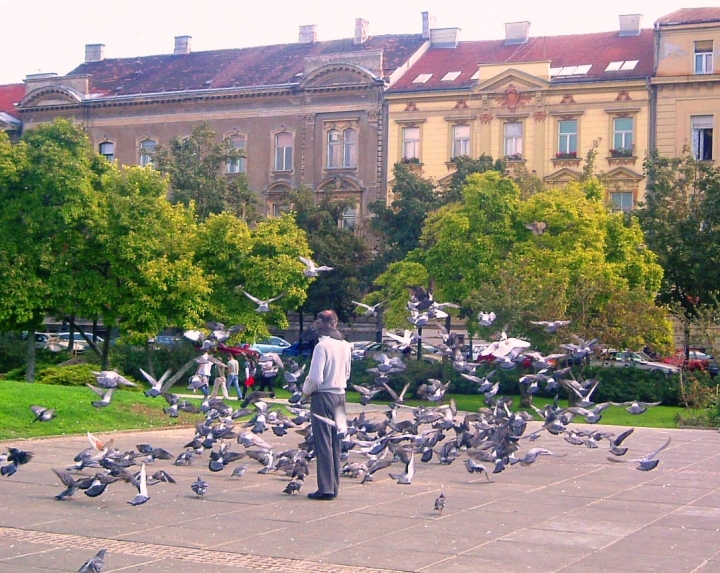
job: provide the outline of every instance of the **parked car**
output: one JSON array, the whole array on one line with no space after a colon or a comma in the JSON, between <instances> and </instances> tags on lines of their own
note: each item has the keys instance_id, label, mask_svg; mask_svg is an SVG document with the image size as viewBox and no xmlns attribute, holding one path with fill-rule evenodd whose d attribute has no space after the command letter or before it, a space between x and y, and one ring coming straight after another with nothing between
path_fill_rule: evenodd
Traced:
<instances>
[{"instance_id":1,"label":"parked car","mask_svg":"<svg viewBox=\"0 0 720 573\"><path fill-rule=\"evenodd\" d=\"M275 336L271 336L267 338L250 345L250 349L262 354L269 352L273 352L281 355L285 349L289 348L292 345L288 341L280 337Z\"/></svg>"},{"instance_id":2,"label":"parked car","mask_svg":"<svg viewBox=\"0 0 720 573\"><path fill-rule=\"evenodd\" d=\"M89 344L84 340L80 334L76 332L74 335L74 346L76 353L80 353L85 352L89 348ZM69 332L62 332L55 335L59 341L60 345L66 350L68 348L70 335ZM96 339L96 345L101 346L105 342L103 338L98 336Z\"/></svg>"},{"instance_id":3,"label":"parked car","mask_svg":"<svg viewBox=\"0 0 720 573\"><path fill-rule=\"evenodd\" d=\"M350 342L351 347L352 359L355 360L363 360L364 351L371 345L375 343L375 341L356 341L354 342Z\"/></svg>"},{"instance_id":4,"label":"parked car","mask_svg":"<svg viewBox=\"0 0 720 573\"><path fill-rule=\"evenodd\" d=\"M282 356L297 357L303 357L308 358L312 355L313 345L312 341L301 340L301 341L293 343L287 348L283 349Z\"/></svg>"},{"instance_id":5,"label":"parked car","mask_svg":"<svg viewBox=\"0 0 720 573\"><path fill-rule=\"evenodd\" d=\"M663 363L671 364L680 367L686 366L687 370L692 371L699 370L708 372L713 376L718 374L719 369L713 355L706 353L704 349L697 349L691 348L686 357L686 352L683 350L663 359ZM687 364L684 363L687 357Z\"/></svg>"},{"instance_id":6,"label":"parked car","mask_svg":"<svg viewBox=\"0 0 720 573\"><path fill-rule=\"evenodd\" d=\"M624 351L608 350L596 359L591 360L591 364L613 367L634 367L642 370L653 371L659 371L669 375L678 373L682 370L677 366L663 362L653 361L650 356L641 351Z\"/></svg>"},{"instance_id":7,"label":"parked car","mask_svg":"<svg viewBox=\"0 0 720 573\"><path fill-rule=\"evenodd\" d=\"M153 340L153 344L157 346L169 346L182 343L184 340L183 338L178 336L164 335L157 335Z\"/></svg>"},{"instance_id":8,"label":"parked car","mask_svg":"<svg viewBox=\"0 0 720 573\"><path fill-rule=\"evenodd\" d=\"M395 356L399 356L405 358L415 359L417 356L417 350L416 345L412 346L409 353L404 353L388 342L374 342L366 347L363 351L363 359L372 359L378 354L384 354L391 358ZM422 344L422 359L429 361L442 361L443 355L440 350L428 344Z\"/></svg>"}]
</instances>

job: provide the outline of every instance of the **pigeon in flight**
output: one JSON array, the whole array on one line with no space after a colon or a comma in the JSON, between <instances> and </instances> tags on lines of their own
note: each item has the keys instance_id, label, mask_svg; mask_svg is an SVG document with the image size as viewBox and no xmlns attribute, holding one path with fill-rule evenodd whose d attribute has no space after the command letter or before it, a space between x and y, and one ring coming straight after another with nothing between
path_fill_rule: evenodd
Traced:
<instances>
[{"instance_id":1,"label":"pigeon in flight","mask_svg":"<svg viewBox=\"0 0 720 573\"><path fill-rule=\"evenodd\" d=\"M398 473L389 473L391 478L397 480L397 484L410 485L414 476L415 471L414 464L414 451L412 446L408 449L399 447L397 450L397 454L405 464L405 471Z\"/></svg>"},{"instance_id":2,"label":"pigeon in flight","mask_svg":"<svg viewBox=\"0 0 720 573\"><path fill-rule=\"evenodd\" d=\"M105 389L94 386L92 384L86 383L87 388L88 387L99 396L102 398L99 400L94 400L90 403L97 408L102 408L108 406L111 402L112 397L115 389L113 388L109 388Z\"/></svg>"},{"instance_id":3,"label":"pigeon in flight","mask_svg":"<svg viewBox=\"0 0 720 573\"><path fill-rule=\"evenodd\" d=\"M280 299L285 296L286 292L283 292L277 296L266 300L262 300L254 296L247 292L240 286L236 288L245 294L252 302L258 305L255 312L262 313L266 313L270 311L269 307L270 303L274 302Z\"/></svg>"},{"instance_id":4,"label":"pigeon in flight","mask_svg":"<svg viewBox=\"0 0 720 573\"><path fill-rule=\"evenodd\" d=\"M151 388L144 391L145 396L154 398L162 394L162 387L165 382L171 374L172 370L168 369L161 378L156 380L153 376L148 373L141 368L139 368L140 372L151 385Z\"/></svg>"},{"instance_id":5,"label":"pigeon in flight","mask_svg":"<svg viewBox=\"0 0 720 573\"><path fill-rule=\"evenodd\" d=\"M559 328L569 325L572 322L568 320L556 320L552 321L530 321L530 323L539 326L543 326L546 332L550 334L556 333Z\"/></svg>"},{"instance_id":6,"label":"pigeon in flight","mask_svg":"<svg viewBox=\"0 0 720 573\"><path fill-rule=\"evenodd\" d=\"M385 301L382 301L371 306L361 302L355 301L350 301L355 305L365 309L363 313L365 317L377 316L378 310L381 305L385 304Z\"/></svg>"},{"instance_id":7,"label":"pigeon in flight","mask_svg":"<svg viewBox=\"0 0 720 573\"><path fill-rule=\"evenodd\" d=\"M300 256L299 255L299 260L307 267L303 270L303 274L307 277L318 277L320 272L330 271L334 268L329 266L324 265L318 266L316 264L312 259Z\"/></svg>"},{"instance_id":8,"label":"pigeon in flight","mask_svg":"<svg viewBox=\"0 0 720 573\"><path fill-rule=\"evenodd\" d=\"M137 489L138 487L138 493L132 500L128 501L129 504L134 506L143 504L150 499L147 488L147 482L146 465L147 464L143 463L139 475Z\"/></svg>"},{"instance_id":9,"label":"pigeon in flight","mask_svg":"<svg viewBox=\"0 0 720 573\"><path fill-rule=\"evenodd\" d=\"M56 417L55 409L42 407L44 406L34 405L30 407L32 411L35 416L31 423L34 422L41 421L39 422L49 421Z\"/></svg>"},{"instance_id":10,"label":"pigeon in flight","mask_svg":"<svg viewBox=\"0 0 720 573\"><path fill-rule=\"evenodd\" d=\"M541 235L545 232L547 228L547 224L544 222L534 221L534 222L526 224L525 225L526 228L532 231L533 234L537 236Z\"/></svg>"},{"instance_id":11,"label":"pigeon in flight","mask_svg":"<svg viewBox=\"0 0 720 573\"><path fill-rule=\"evenodd\" d=\"M138 385L124 377L115 371L103 371L99 372L92 372L96 377L98 386L105 388L115 388L119 386L127 386L134 387Z\"/></svg>"},{"instance_id":12,"label":"pigeon in flight","mask_svg":"<svg viewBox=\"0 0 720 573\"><path fill-rule=\"evenodd\" d=\"M100 573L105 565L105 557L107 549L103 548L104 549L99 550L95 556L85 562L78 571L78 573Z\"/></svg>"},{"instance_id":13,"label":"pigeon in flight","mask_svg":"<svg viewBox=\"0 0 720 573\"><path fill-rule=\"evenodd\" d=\"M497 316L494 312L487 313L482 311L478 313L478 320L480 325L488 327L492 325L492 323L496 320Z\"/></svg>"},{"instance_id":14,"label":"pigeon in flight","mask_svg":"<svg viewBox=\"0 0 720 573\"><path fill-rule=\"evenodd\" d=\"M647 411L648 407L658 406L662 402L651 402L632 401L628 402L617 403L611 402L612 405L617 406L628 406L624 409L629 413L635 415L641 414Z\"/></svg>"},{"instance_id":15,"label":"pigeon in flight","mask_svg":"<svg viewBox=\"0 0 720 573\"><path fill-rule=\"evenodd\" d=\"M638 464L635 468L641 471L650 471L656 468L659 463L659 460L655 458L661 451L668 447L671 441L669 436L666 441L657 449L653 452L645 456L639 458L626 460L624 459L619 459L612 457L608 457L607 459L613 462L626 463L634 463Z\"/></svg>"},{"instance_id":16,"label":"pigeon in flight","mask_svg":"<svg viewBox=\"0 0 720 573\"><path fill-rule=\"evenodd\" d=\"M610 453L616 456L622 456L628 451L628 447L621 447L622 442L630 435L634 432L634 428L629 428L631 429L626 430L617 436L610 440Z\"/></svg>"}]
</instances>

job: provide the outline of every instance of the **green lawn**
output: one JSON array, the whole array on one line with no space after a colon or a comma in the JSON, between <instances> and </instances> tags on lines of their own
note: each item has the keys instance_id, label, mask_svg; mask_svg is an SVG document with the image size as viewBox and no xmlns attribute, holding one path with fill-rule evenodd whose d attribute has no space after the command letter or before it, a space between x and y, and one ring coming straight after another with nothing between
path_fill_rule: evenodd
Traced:
<instances>
[{"instance_id":1,"label":"green lawn","mask_svg":"<svg viewBox=\"0 0 720 573\"><path fill-rule=\"evenodd\" d=\"M87 387L71 387L2 380L0 384L0 440L84 433L88 431L95 433L114 431L168 427L195 424L199 416L181 412L178 418L171 418L162 411L167 405L163 398L146 398L141 391L117 390L109 407L97 410L90 403L98 397ZM653 407L641 415L631 415L621 407L611 407L605 410L601 424L646 427L671 428L676 427L677 414L687 411L681 407ZM474 412L484 405L482 395L454 395L459 410ZM56 409L56 418L48 422L32 422L34 415L29 407L33 405ZM349 402L359 402L359 394L349 391L347 397ZM550 400L534 397L534 404L541 408ZM281 389L277 389L277 398L287 398L289 394ZM421 405L420 401L409 401L413 405ZM185 387L178 387L175 391L183 391Z\"/></svg>"}]
</instances>

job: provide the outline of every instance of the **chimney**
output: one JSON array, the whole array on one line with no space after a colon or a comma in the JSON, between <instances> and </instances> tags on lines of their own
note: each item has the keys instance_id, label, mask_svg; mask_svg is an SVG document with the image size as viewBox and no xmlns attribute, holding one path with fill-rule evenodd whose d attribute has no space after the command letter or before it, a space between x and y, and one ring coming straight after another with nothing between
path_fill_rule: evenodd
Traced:
<instances>
[{"instance_id":1,"label":"chimney","mask_svg":"<svg viewBox=\"0 0 720 573\"><path fill-rule=\"evenodd\" d=\"M619 22L620 26L619 35L620 37L629 36L636 36L640 34L640 26L642 15L640 14L631 14L627 15L619 15Z\"/></svg>"},{"instance_id":2,"label":"chimney","mask_svg":"<svg viewBox=\"0 0 720 573\"><path fill-rule=\"evenodd\" d=\"M456 48L459 41L460 28L433 28L430 35L431 45L434 48Z\"/></svg>"},{"instance_id":3,"label":"chimney","mask_svg":"<svg viewBox=\"0 0 720 573\"><path fill-rule=\"evenodd\" d=\"M176 36L175 39L174 54L189 54L191 51L191 36Z\"/></svg>"},{"instance_id":4,"label":"chimney","mask_svg":"<svg viewBox=\"0 0 720 573\"><path fill-rule=\"evenodd\" d=\"M369 26L369 22L361 18L357 18L355 22L355 29L354 44L363 44L367 40L368 36Z\"/></svg>"},{"instance_id":5,"label":"chimney","mask_svg":"<svg viewBox=\"0 0 720 573\"><path fill-rule=\"evenodd\" d=\"M506 37L504 44L506 45L519 44L523 44L528 41L529 35L530 22L526 21L521 22L505 23Z\"/></svg>"},{"instance_id":6,"label":"chimney","mask_svg":"<svg viewBox=\"0 0 720 573\"><path fill-rule=\"evenodd\" d=\"M305 25L299 27L299 44L311 44L317 42L317 29L316 25Z\"/></svg>"},{"instance_id":7,"label":"chimney","mask_svg":"<svg viewBox=\"0 0 720 573\"><path fill-rule=\"evenodd\" d=\"M430 39L430 30L435 27L435 16L427 12L422 12L422 38L426 39Z\"/></svg>"},{"instance_id":8,"label":"chimney","mask_svg":"<svg viewBox=\"0 0 720 573\"><path fill-rule=\"evenodd\" d=\"M85 49L85 61L86 63L90 62L101 61L104 59L104 44L86 44Z\"/></svg>"}]
</instances>

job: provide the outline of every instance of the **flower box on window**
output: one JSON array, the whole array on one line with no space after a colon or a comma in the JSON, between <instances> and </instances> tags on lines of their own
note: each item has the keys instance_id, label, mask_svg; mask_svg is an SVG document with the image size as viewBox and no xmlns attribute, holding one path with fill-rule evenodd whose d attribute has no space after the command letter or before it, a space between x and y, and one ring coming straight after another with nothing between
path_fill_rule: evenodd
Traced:
<instances>
[{"instance_id":1,"label":"flower box on window","mask_svg":"<svg viewBox=\"0 0 720 573\"><path fill-rule=\"evenodd\" d=\"M522 154L520 153L516 153L514 154L508 155L504 157L505 161L522 161L523 159Z\"/></svg>"},{"instance_id":2,"label":"flower box on window","mask_svg":"<svg viewBox=\"0 0 720 573\"><path fill-rule=\"evenodd\" d=\"M571 152L560 152L556 153L555 159L577 159L577 152L573 151Z\"/></svg>"},{"instance_id":3,"label":"flower box on window","mask_svg":"<svg viewBox=\"0 0 720 573\"><path fill-rule=\"evenodd\" d=\"M406 164L420 164L420 162L419 158L415 157L403 157L401 161L401 163Z\"/></svg>"},{"instance_id":4,"label":"flower box on window","mask_svg":"<svg viewBox=\"0 0 720 573\"><path fill-rule=\"evenodd\" d=\"M627 157L633 157L634 151L632 147L630 148L610 149L610 156L614 158Z\"/></svg>"}]
</instances>

